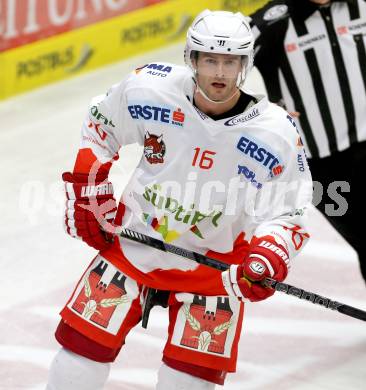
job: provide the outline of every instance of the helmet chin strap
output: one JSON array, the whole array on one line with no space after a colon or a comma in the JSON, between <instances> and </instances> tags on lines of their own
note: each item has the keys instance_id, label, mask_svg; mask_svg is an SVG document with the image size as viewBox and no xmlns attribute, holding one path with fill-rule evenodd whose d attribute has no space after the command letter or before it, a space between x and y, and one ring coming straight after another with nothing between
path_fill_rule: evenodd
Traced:
<instances>
[{"instance_id":1,"label":"helmet chin strap","mask_svg":"<svg viewBox=\"0 0 366 390\"><path fill-rule=\"evenodd\" d=\"M237 88L232 95L228 98L224 100L213 100L208 97L208 96L202 89L198 84L198 82L196 82L196 91L200 93L203 97L212 103L221 104L225 103L232 99L236 94L240 93L240 90Z\"/></svg>"}]
</instances>

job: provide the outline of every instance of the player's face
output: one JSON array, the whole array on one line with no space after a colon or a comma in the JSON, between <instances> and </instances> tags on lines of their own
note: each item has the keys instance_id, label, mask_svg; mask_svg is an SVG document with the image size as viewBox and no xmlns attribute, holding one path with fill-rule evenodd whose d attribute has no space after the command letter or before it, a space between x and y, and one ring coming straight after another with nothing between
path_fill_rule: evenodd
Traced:
<instances>
[{"instance_id":1,"label":"player's face","mask_svg":"<svg viewBox=\"0 0 366 390\"><path fill-rule=\"evenodd\" d=\"M238 76L242 69L242 61L241 57L237 55L219 54L199 52L197 57L193 64L196 70L196 76L199 86L207 95L211 99L215 101L223 101L231 96L237 87L236 86Z\"/></svg>"}]
</instances>

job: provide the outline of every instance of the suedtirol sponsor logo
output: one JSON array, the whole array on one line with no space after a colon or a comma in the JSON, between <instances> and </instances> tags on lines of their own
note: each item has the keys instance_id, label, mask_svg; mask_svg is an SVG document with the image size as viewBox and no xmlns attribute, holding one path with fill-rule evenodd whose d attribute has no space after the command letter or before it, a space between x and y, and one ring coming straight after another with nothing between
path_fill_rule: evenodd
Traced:
<instances>
[{"instance_id":1,"label":"suedtirol sponsor logo","mask_svg":"<svg viewBox=\"0 0 366 390\"><path fill-rule=\"evenodd\" d=\"M252 119L258 116L259 114L259 110L256 108L254 108L250 113L246 114L241 114L230 119L225 122L224 125L229 126L233 126L238 124L243 123Z\"/></svg>"},{"instance_id":2,"label":"suedtirol sponsor logo","mask_svg":"<svg viewBox=\"0 0 366 390\"><path fill-rule=\"evenodd\" d=\"M269 170L271 176L276 176L283 172L283 167L281 164L279 159L271 152L267 146L261 145L257 142L246 137L242 136L239 140L237 145L237 149ZM281 167L281 169L278 168Z\"/></svg>"},{"instance_id":3,"label":"suedtirol sponsor logo","mask_svg":"<svg viewBox=\"0 0 366 390\"><path fill-rule=\"evenodd\" d=\"M205 219L210 219L212 223L215 227L218 227L218 221L222 215L222 211L213 211L209 214L205 214L195 209L195 205L193 203L189 208L185 208L179 204L179 201L173 198L164 196L164 194L160 193L161 187L159 184L155 184L151 187L145 187L145 191L143 195L144 199L158 209L163 210L168 213L172 215L175 220L185 224L195 225Z\"/></svg>"},{"instance_id":4,"label":"suedtirol sponsor logo","mask_svg":"<svg viewBox=\"0 0 366 390\"><path fill-rule=\"evenodd\" d=\"M255 180L255 173L246 167L247 166L238 165L238 174L243 174L246 179L250 181L250 183L254 185L257 189L261 189L263 185Z\"/></svg>"},{"instance_id":5,"label":"suedtirol sponsor logo","mask_svg":"<svg viewBox=\"0 0 366 390\"><path fill-rule=\"evenodd\" d=\"M99 121L103 123L104 125L108 125L112 127L116 127L115 126L112 121L113 120L110 120L106 117L98 110L98 106L95 105L91 107L90 112L92 115L94 117Z\"/></svg>"},{"instance_id":6,"label":"suedtirol sponsor logo","mask_svg":"<svg viewBox=\"0 0 366 390\"><path fill-rule=\"evenodd\" d=\"M152 75L153 76L165 77L171 72L172 68L171 66L167 66L162 64L151 63L153 64L147 64L139 68L135 69L136 74L140 73L141 70L145 68L150 70L145 73Z\"/></svg>"},{"instance_id":7,"label":"suedtirol sponsor logo","mask_svg":"<svg viewBox=\"0 0 366 390\"><path fill-rule=\"evenodd\" d=\"M127 107L132 118L136 120L142 120L159 122L167 124L171 124L182 127L184 125L185 115L180 108L173 110L167 107L163 107L154 105L148 105L134 104Z\"/></svg>"}]
</instances>

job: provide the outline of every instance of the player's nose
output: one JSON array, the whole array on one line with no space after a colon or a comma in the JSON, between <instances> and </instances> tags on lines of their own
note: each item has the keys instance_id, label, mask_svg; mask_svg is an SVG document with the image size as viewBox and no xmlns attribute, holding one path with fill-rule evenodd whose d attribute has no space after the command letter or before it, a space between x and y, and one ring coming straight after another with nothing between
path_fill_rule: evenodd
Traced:
<instances>
[{"instance_id":1,"label":"player's nose","mask_svg":"<svg viewBox=\"0 0 366 390\"><path fill-rule=\"evenodd\" d=\"M215 74L216 72L216 77L222 78L223 76L224 78L224 64L220 62L219 61L216 65Z\"/></svg>"}]
</instances>

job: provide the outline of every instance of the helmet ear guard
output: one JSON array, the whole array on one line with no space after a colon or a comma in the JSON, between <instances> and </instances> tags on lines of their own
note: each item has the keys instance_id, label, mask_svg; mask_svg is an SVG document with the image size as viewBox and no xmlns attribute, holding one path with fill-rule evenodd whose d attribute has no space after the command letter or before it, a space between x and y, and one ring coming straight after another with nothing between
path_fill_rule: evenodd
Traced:
<instances>
[{"instance_id":1,"label":"helmet ear guard","mask_svg":"<svg viewBox=\"0 0 366 390\"><path fill-rule=\"evenodd\" d=\"M224 11L211 11L206 9L197 16L188 30L184 55L185 63L195 72L192 60L196 52L202 52L220 54L240 55L244 58L242 70L238 77L237 87L242 86L246 77L253 65L253 54L254 38L249 25L243 14L239 12L235 13Z\"/></svg>"}]
</instances>

